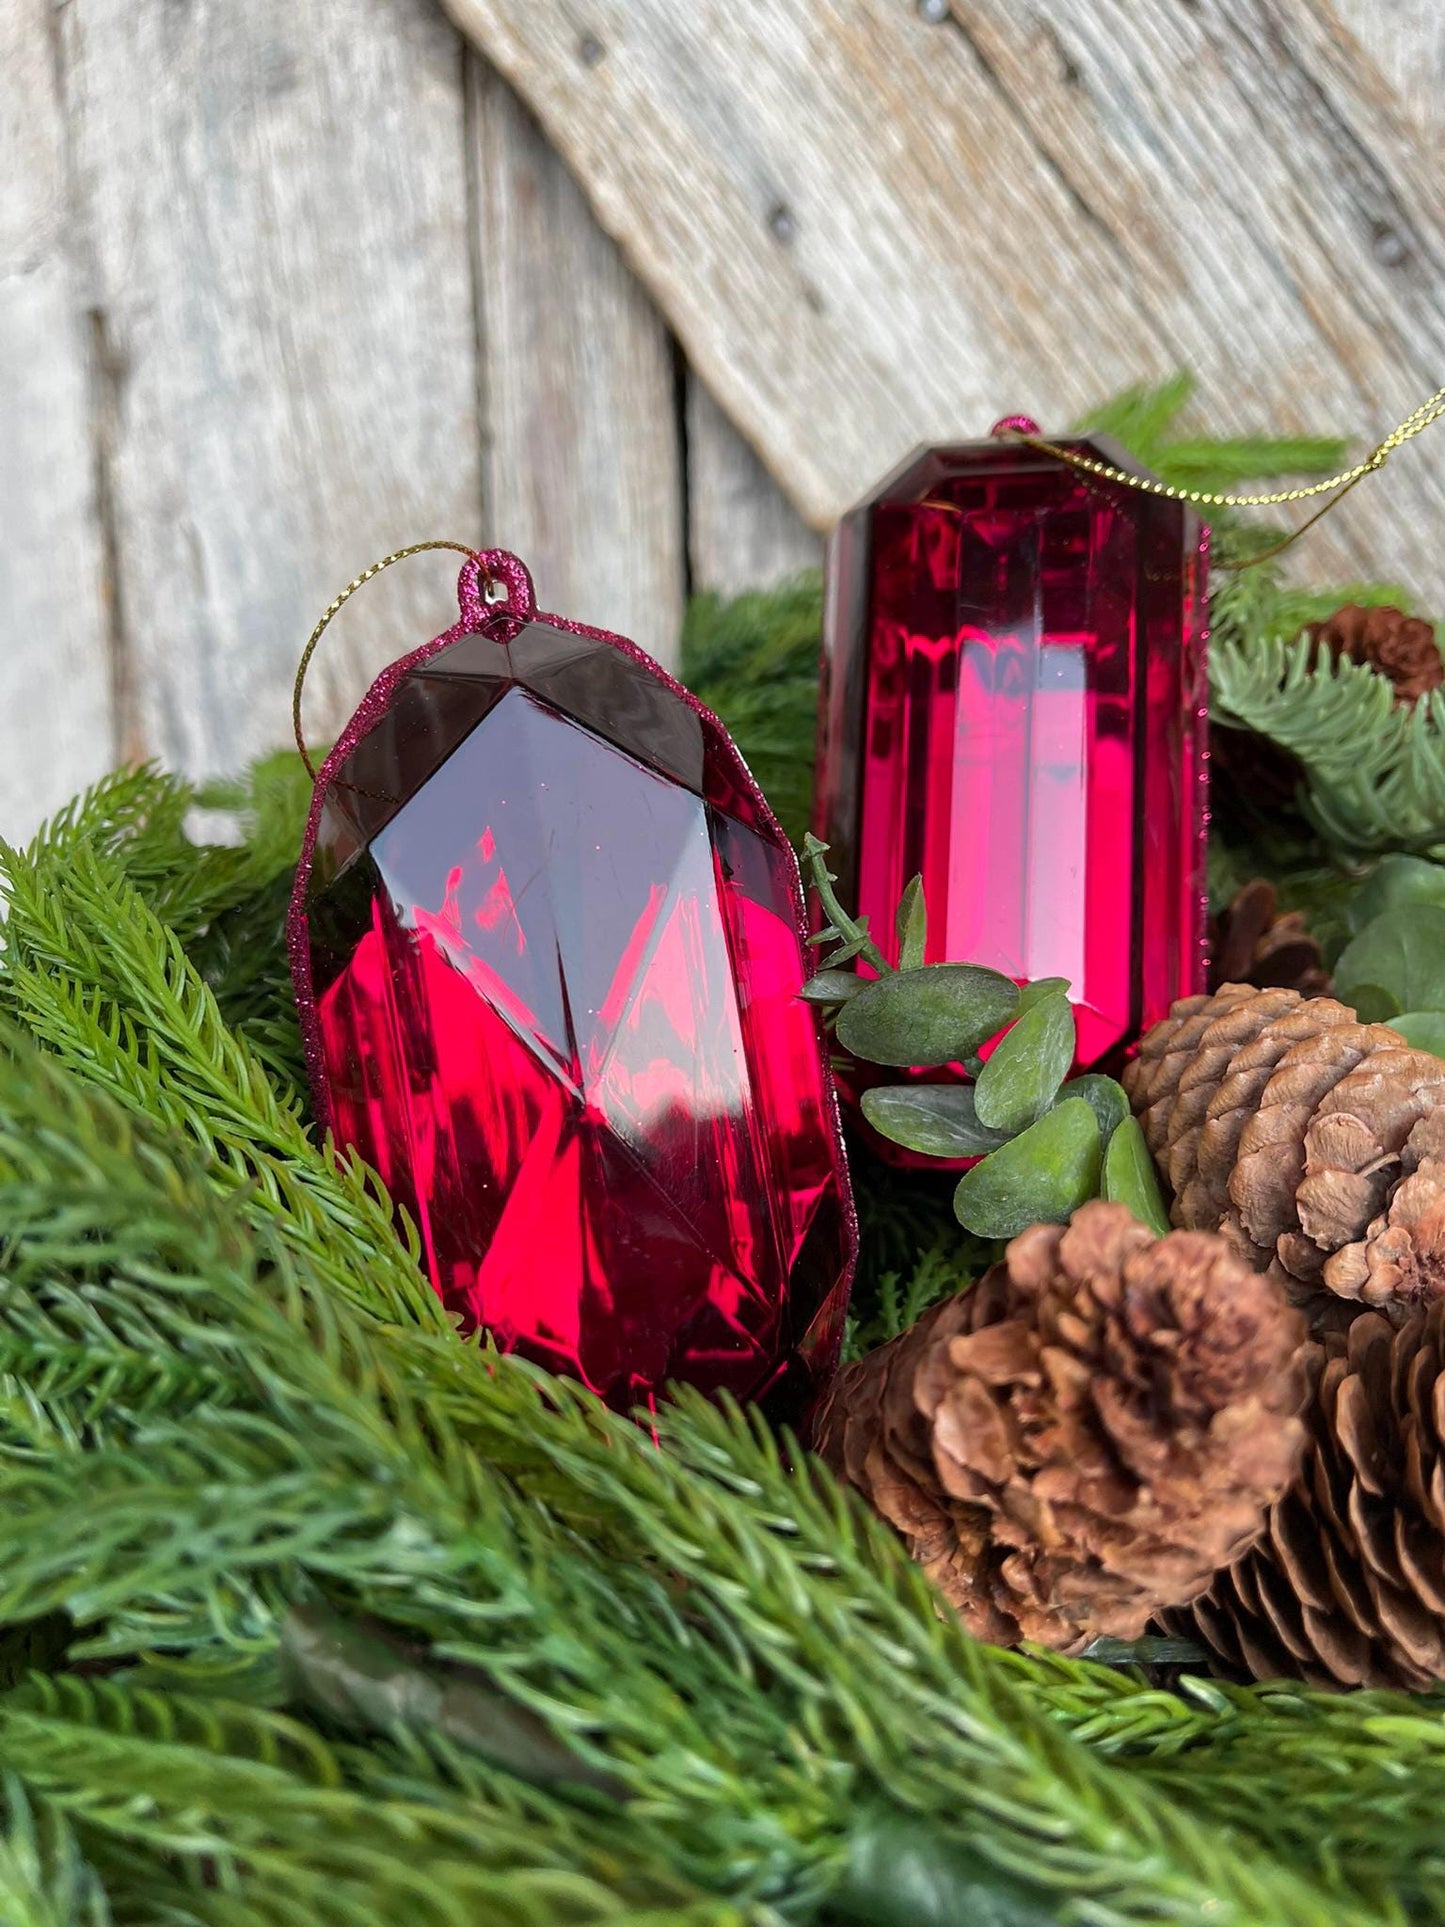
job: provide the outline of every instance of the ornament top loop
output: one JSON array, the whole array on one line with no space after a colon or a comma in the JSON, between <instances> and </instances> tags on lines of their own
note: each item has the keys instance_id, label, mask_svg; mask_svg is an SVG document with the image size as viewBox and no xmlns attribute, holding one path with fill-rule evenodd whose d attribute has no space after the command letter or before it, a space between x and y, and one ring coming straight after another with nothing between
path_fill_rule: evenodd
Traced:
<instances>
[{"instance_id":1,"label":"ornament top loop","mask_svg":"<svg viewBox=\"0 0 1445 1927\"><path fill-rule=\"evenodd\" d=\"M501 549L488 549L471 554L459 574L458 597L463 625L470 630L479 629L489 620L503 614L525 623L536 615L535 587L526 565L512 552Z\"/></svg>"},{"instance_id":2,"label":"ornament top loop","mask_svg":"<svg viewBox=\"0 0 1445 1927\"><path fill-rule=\"evenodd\" d=\"M315 782L317 771L306 744L302 720L302 701L308 668L326 628L351 596L380 573L401 561L420 553L435 550L448 550L464 554L471 564L479 560L477 552L469 545L445 539L434 539L408 545L375 562L354 578L332 601L314 627L299 660L293 685L292 702L293 731L299 755L311 779ZM510 560L526 576L525 568L512 556ZM530 577L526 586L530 595Z\"/></svg>"}]
</instances>

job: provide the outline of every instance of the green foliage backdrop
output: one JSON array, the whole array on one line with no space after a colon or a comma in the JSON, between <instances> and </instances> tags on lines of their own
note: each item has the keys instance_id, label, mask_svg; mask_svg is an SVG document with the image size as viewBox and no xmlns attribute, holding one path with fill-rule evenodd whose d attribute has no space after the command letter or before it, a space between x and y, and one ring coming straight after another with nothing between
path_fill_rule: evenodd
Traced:
<instances>
[{"instance_id":1,"label":"green foliage backdrop","mask_svg":"<svg viewBox=\"0 0 1445 1927\"><path fill-rule=\"evenodd\" d=\"M289 756L205 797L157 771L112 777L0 866L8 908L0 946L0 1921L19 1927L617 1923L646 1927L822 1922L1343 1927L1445 1920L1438 1813L1445 1793L1445 1701L1179 1680L1167 1691L1136 1665L1003 1652L972 1642L943 1610L892 1534L754 1416L686 1394L659 1416L656 1441L573 1387L452 1333L375 1178L317 1141L308 1116L280 925L307 787ZM815 583L776 597L693 610L688 673L732 723L792 830L805 819L819 610ZM988 1255L952 1223L949 1181L868 1175L856 1345L886 1338ZM1357 798L1332 803L1325 772L1314 787L1308 861L1328 871L1371 847ZM1240 672L1267 709L1276 663L1263 619L1242 617ZM194 848L183 827L196 800L237 812L239 845ZM1140 396L1132 436L1163 435L1169 409ZM1411 844L1442 840L1426 784ZM1379 703L1357 678L1339 677L1334 701ZM1209 452L1186 444L1174 461L1202 476ZM1235 475L1283 456L1235 452Z\"/></svg>"}]
</instances>

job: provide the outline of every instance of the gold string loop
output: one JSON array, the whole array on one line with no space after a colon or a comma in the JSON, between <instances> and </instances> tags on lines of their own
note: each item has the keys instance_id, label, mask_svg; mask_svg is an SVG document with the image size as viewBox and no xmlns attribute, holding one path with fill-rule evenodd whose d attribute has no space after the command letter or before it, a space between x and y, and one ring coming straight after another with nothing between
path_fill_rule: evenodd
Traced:
<instances>
[{"instance_id":1,"label":"gold string loop","mask_svg":"<svg viewBox=\"0 0 1445 1927\"><path fill-rule=\"evenodd\" d=\"M1003 434L1050 454L1089 475L1142 492L1206 508L1248 508L1284 505L1327 495L1332 498L1281 541L1236 563L1215 565L1234 570L1248 568L1280 554L1328 513L1365 477L1383 467L1393 452L1445 415L1445 389L1439 388L1406 417L1359 463L1328 478L1289 489L1256 493L1213 492L1182 488L1151 477L1137 475L1036 434L1010 426Z\"/></svg>"},{"instance_id":2,"label":"gold string loop","mask_svg":"<svg viewBox=\"0 0 1445 1927\"><path fill-rule=\"evenodd\" d=\"M1050 454L1091 475L1147 493L1200 506L1240 508L1283 505L1350 488L1368 474L1381 467L1395 450L1445 414L1445 387L1441 388L1406 417L1359 463L1328 478L1289 489L1257 493L1212 492L1178 487L1153 478L1135 475L1106 462L1021 430L1009 429L1008 434Z\"/></svg>"},{"instance_id":3,"label":"gold string loop","mask_svg":"<svg viewBox=\"0 0 1445 1927\"><path fill-rule=\"evenodd\" d=\"M1333 498L1280 543L1232 567L1245 568L1279 553L1318 521L1364 477L1382 467L1394 451L1445 415L1445 387L1441 387L1400 422L1363 460L1333 476L1291 489L1247 494L1187 489L1133 473L1036 434L1012 427L1004 432L1010 437L1054 456L1084 473L1141 492L1202 507L1246 508L1284 505L1327 495ZM313 782L318 774L306 745L302 722L302 699L307 671L323 634L340 609L363 586L392 565L423 552L448 549L474 560L480 552L469 545L440 538L407 545L375 562L357 576L332 600L312 631L299 662L293 687L292 720L297 749ZM954 504L931 498L938 507L954 508Z\"/></svg>"},{"instance_id":4,"label":"gold string loop","mask_svg":"<svg viewBox=\"0 0 1445 1927\"><path fill-rule=\"evenodd\" d=\"M322 636L337 613L356 592L384 570L401 561L423 552L435 550L451 550L473 559L480 553L470 545L443 539L433 539L406 546L373 563L352 580L333 600L315 625L299 661L293 686L292 717L295 741L304 766L314 783L317 773L305 741L302 722L302 699L307 671Z\"/></svg>"}]
</instances>

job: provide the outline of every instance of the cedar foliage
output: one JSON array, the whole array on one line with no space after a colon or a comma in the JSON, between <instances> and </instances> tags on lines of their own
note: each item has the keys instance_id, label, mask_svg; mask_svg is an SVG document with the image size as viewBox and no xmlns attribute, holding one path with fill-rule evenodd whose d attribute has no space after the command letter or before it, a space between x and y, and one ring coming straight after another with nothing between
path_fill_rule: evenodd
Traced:
<instances>
[{"instance_id":1,"label":"cedar foliage","mask_svg":"<svg viewBox=\"0 0 1445 1927\"><path fill-rule=\"evenodd\" d=\"M111 777L57 818L26 852L0 849L0 1526L0 1920L26 1927L554 1923L763 1927L782 1922L1189 1922L1288 1927L1445 1920L1437 1816L1445 1785L1445 1701L1226 1687L1187 1676L1163 1692L1135 1668L994 1649L967 1638L886 1528L751 1415L685 1394L659 1418L657 1443L568 1384L452 1333L375 1178L313 1137L280 926L308 788L294 757L275 758L240 784L200 793L151 769ZM806 580L782 596L693 611L688 675L731 724L792 830L807 816L819 589ZM973 1259L929 1184L885 1174L864 1183L865 1252L854 1344L882 1342L963 1283ZM302 1623L363 1629L393 1659L352 1691L318 1691L295 1660ZM184 826L195 803L236 811L244 834L235 848L194 847ZM1141 393L1123 435L1157 465L1171 397ZM1332 449L1235 449L1227 478L1335 459ZM461 1682L474 1720L462 1737L417 1712ZM1180 471L1217 486L1220 457L1184 448Z\"/></svg>"},{"instance_id":2,"label":"cedar foliage","mask_svg":"<svg viewBox=\"0 0 1445 1927\"><path fill-rule=\"evenodd\" d=\"M986 1893L1002 1920L1356 1922L1445 1916L1432 1874L1445 1732L1428 1701L1324 1705L1305 1692L1244 1694L1193 1681L1179 1698L1105 1667L1004 1653L968 1640L885 1529L745 1414L686 1395L660 1419L661 1448L577 1389L447 1332L370 1179L312 1142L296 1097L224 1018L194 959L214 957L213 928L275 885L259 841L222 854L159 841L185 790L152 772L104 784L26 853L8 852L0 1118L0 1628L33 1647L33 1627L69 1628L46 1670L0 1696L1 1918L63 1922L417 1921L752 1921L882 1918L907 1869L947 1921L962 1892ZM390 1628L432 1667L464 1668L503 1706L534 1717L579 1775L531 1785L488 1753L406 1725L360 1735L284 1699L278 1663L293 1610L315 1601ZM1313 1721L1359 1758L1345 1783L1318 1744L1289 1744ZM583 1782L605 1773L620 1802Z\"/></svg>"}]
</instances>

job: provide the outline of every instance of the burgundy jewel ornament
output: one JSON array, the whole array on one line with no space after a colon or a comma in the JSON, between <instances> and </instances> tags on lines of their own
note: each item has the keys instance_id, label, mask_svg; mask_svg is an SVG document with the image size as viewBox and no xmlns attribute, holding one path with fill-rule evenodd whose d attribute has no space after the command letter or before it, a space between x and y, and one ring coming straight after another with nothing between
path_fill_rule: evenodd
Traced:
<instances>
[{"instance_id":1,"label":"burgundy jewel ornament","mask_svg":"<svg viewBox=\"0 0 1445 1927\"><path fill-rule=\"evenodd\" d=\"M463 566L458 624L382 673L318 775L291 915L292 958L318 1117L371 1164L418 1226L430 1281L466 1325L584 1382L621 1408L648 1401L670 1380L758 1399L793 1417L835 1365L856 1251L856 1230L827 1062L813 1012L797 996L805 978L798 868L780 829L719 721L630 642L535 611L530 575L514 556L491 550Z\"/></svg>"},{"instance_id":2,"label":"burgundy jewel ornament","mask_svg":"<svg viewBox=\"0 0 1445 1927\"><path fill-rule=\"evenodd\" d=\"M1207 535L1185 504L1092 476L1008 432L1037 435L1035 424L1012 416L981 442L920 452L842 520L830 552L816 830L830 845L843 901L855 904L892 961L893 912L907 880L921 872L929 916L929 960L987 964L1021 981L1064 976L1072 985L1081 1065L1117 1065L1126 1047L1177 998L1205 988L1204 870L1207 798L1204 636ZM1070 449L1137 474L1124 454L1104 441L1072 441Z\"/></svg>"}]
</instances>

